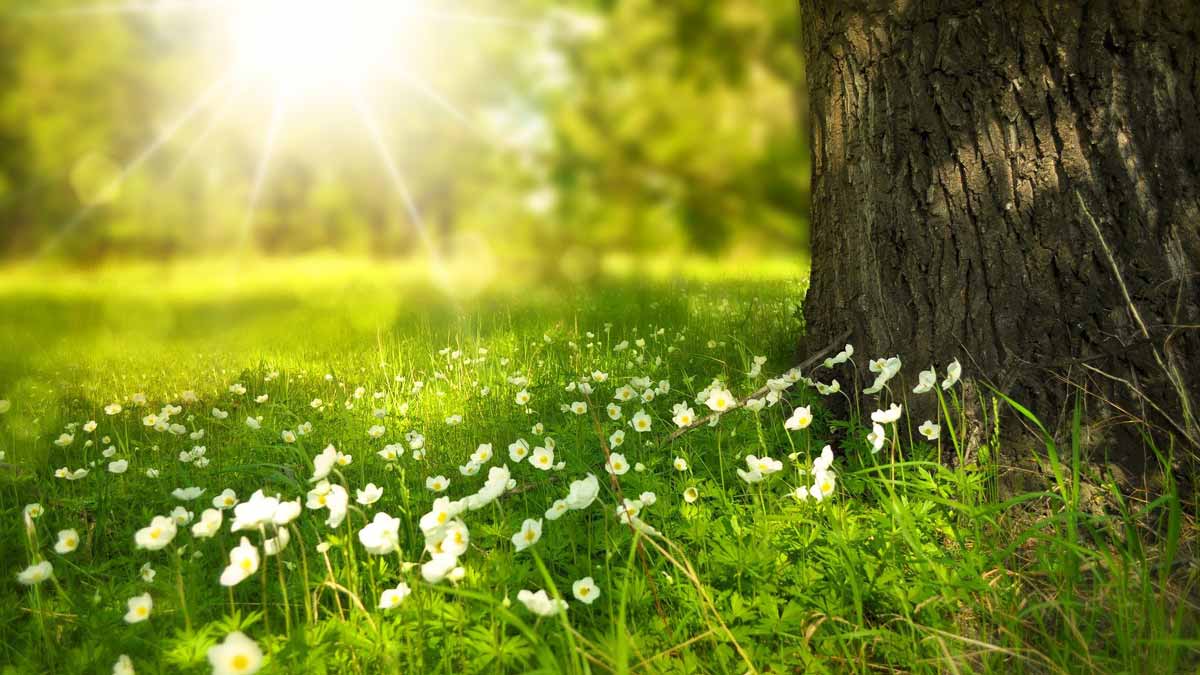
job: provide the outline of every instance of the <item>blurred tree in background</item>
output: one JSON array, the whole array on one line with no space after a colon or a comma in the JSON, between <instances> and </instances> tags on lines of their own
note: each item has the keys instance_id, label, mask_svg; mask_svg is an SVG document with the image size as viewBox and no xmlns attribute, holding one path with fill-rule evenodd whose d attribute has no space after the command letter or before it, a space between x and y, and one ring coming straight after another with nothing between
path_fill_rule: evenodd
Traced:
<instances>
[{"instance_id":1,"label":"blurred tree in background","mask_svg":"<svg viewBox=\"0 0 1200 675\"><path fill-rule=\"evenodd\" d=\"M87 262L110 258L225 254L245 250L277 255L325 250L388 256L420 253L423 246L470 255L480 250L537 261L547 249L564 254L549 263L570 269L591 264L598 252L707 254L805 248L808 168L795 3L785 0L751 0L655 2L651 0L472 2L469 11L503 20L447 21L413 32L410 68L420 82L378 82L365 94L378 118L377 133L423 216L424 229L417 227L359 110L337 95L284 106L235 81L210 91L227 67L230 37L218 11L103 12L94 0L0 0L0 250L9 257L55 255ZM281 119L269 162L263 164L270 120ZM262 193L253 197L262 170Z\"/></svg>"}]
</instances>

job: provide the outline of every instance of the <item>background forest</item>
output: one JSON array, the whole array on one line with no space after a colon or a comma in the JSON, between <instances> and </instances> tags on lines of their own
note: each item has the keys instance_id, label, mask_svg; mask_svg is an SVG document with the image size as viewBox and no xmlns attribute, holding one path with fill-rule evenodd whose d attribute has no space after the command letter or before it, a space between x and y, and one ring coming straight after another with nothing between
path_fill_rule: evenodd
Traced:
<instances>
[{"instance_id":1,"label":"background forest","mask_svg":"<svg viewBox=\"0 0 1200 675\"><path fill-rule=\"evenodd\" d=\"M488 21L446 17L431 34L414 35L421 85L391 81L371 88L388 146L424 217L432 242L444 252L464 247L520 258L536 246L562 251L565 265L587 265L596 251L645 254L801 251L806 245L808 167L796 4L787 0L543 2L501 3L483 0L469 9ZM419 251L419 235L355 112L336 96L307 96L282 113L258 198L253 195L275 105L270 96L236 84L204 98L232 57L224 14L184 11L168 0L151 12L91 12L74 0L0 0L0 249L9 256L56 255L91 264L114 256L163 258L251 251L273 255L330 251L399 257Z\"/></svg>"}]
</instances>

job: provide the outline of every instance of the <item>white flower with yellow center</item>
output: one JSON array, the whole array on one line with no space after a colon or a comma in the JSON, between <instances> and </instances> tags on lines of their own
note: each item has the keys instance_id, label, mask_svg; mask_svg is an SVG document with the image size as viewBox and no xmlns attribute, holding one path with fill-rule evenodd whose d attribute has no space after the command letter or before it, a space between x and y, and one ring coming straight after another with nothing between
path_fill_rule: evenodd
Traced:
<instances>
[{"instance_id":1,"label":"white flower with yellow center","mask_svg":"<svg viewBox=\"0 0 1200 675\"><path fill-rule=\"evenodd\" d=\"M149 526L138 530L135 534L135 543L138 548L149 550L160 550L164 548L172 541L176 534L177 528L175 520L166 516L155 516Z\"/></svg>"},{"instance_id":2,"label":"white flower with yellow center","mask_svg":"<svg viewBox=\"0 0 1200 675\"><path fill-rule=\"evenodd\" d=\"M600 591L591 576L577 580L572 587L574 597L585 604L591 604L600 596Z\"/></svg>"},{"instance_id":3,"label":"white flower with yellow center","mask_svg":"<svg viewBox=\"0 0 1200 675\"><path fill-rule=\"evenodd\" d=\"M251 675L260 669L263 661L263 652L254 641L241 632L237 631L228 635L223 642L211 647L207 653L208 660L213 669L213 675Z\"/></svg>"},{"instance_id":4,"label":"white flower with yellow center","mask_svg":"<svg viewBox=\"0 0 1200 675\"><path fill-rule=\"evenodd\" d=\"M76 530L72 529L66 529L57 533L57 540L54 547L55 552L61 555L73 552L77 549L79 542L79 536Z\"/></svg>"},{"instance_id":5,"label":"white flower with yellow center","mask_svg":"<svg viewBox=\"0 0 1200 675\"><path fill-rule=\"evenodd\" d=\"M633 417L631 421L631 425L634 430L639 433L643 433L651 430L652 424L652 418L643 410L639 410Z\"/></svg>"},{"instance_id":6,"label":"white flower with yellow center","mask_svg":"<svg viewBox=\"0 0 1200 675\"><path fill-rule=\"evenodd\" d=\"M530 464L539 469L544 471L548 471L554 467L554 451L544 447L536 447L529 460Z\"/></svg>"},{"instance_id":7,"label":"white flower with yellow center","mask_svg":"<svg viewBox=\"0 0 1200 675\"><path fill-rule=\"evenodd\" d=\"M517 552L522 551L536 543L540 539L542 532L542 519L526 519L523 523L521 529L510 538Z\"/></svg>"},{"instance_id":8,"label":"white flower with yellow center","mask_svg":"<svg viewBox=\"0 0 1200 675\"><path fill-rule=\"evenodd\" d=\"M230 587L238 584L255 573L259 567L260 559L258 550L246 537L242 537L239 545L231 550L229 557L230 562L220 576L220 582L222 586Z\"/></svg>"},{"instance_id":9,"label":"white flower with yellow center","mask_svg":"<svg viewBox=\"0 0 1200 675\"><path fill-rule=\"evenodd\" d=\"M127 612L124 616L124 622L131 624L138 623L146 620L150 617L153 606L152 596L148 593L130 598L127 602Z\"/></svg>"}]
</instances>

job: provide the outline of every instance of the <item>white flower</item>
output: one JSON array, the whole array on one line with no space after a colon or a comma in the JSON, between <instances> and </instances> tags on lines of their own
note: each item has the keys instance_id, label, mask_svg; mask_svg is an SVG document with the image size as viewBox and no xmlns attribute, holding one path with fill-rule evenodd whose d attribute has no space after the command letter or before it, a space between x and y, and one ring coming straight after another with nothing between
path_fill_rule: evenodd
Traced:
<instances>
[{"instance_id":1,"label":"white flower","mask_svg":"<svg viewBox=\"0 0 1200 675\"><path fill-rule=\"evenodd\" d=\"M325 498L325 507L328 509L329 513L326 523L328 527L335 529L343 522L347 512L349 497L345 489L340 485L332 485L329 493Z\"/></svg>"},{"instance_id":2,"label":"white flower","mask_svg":"<svg viewBox=\"0 0 1200 675\"><path fill-rule=\"evenodd\" d=\"M600 595L600 591L594 582L593 578L589 576L578 580L574 583L572 588L574 597L585 604L591 604Z\"/></svg>"},{"instance_id":3,"label":"white flower","mask_svg":"<svg viewBox=\"0 0 1200 675\"><path fill-rule=\"evenodd\" d=\"M175 537L177 530L176 522L172 518L164 516L155 516L148 527L138 530L135 534L135 543L138 548L149 550L160 550L166 547Z\"/></svg>"},{"instance_id":4,"label":"white flower","mask_svg":"<svg viewBox=\"0 0 1200 675\"><path fill-rule=\"evenodd\" d=\"M873 426L872 430L867 437L868 442L871 444L873 453L878 453L886 441L887 440L884 428L880 424L876 423Z\"/></svg>"},{"instance_id":5,"label":"white flower","mask_svg":"<svg viewBox=\"0 0 1200 675\"><path fill-rule=\"evenodd\" d=\"M836 378L827 385L818 381L814 385L820 395L826 396L838 393L841 389L840 384Z\"/></svg>"},{"instance_id":6,"label":"white flower","mask_svg":"<svg viewBox=\"0 0 1200 675\"><path fill-rule=\"evenodd\" d=\"M53 573L53 569L52 564L48 561L45 560L29 566L17 574L17 578L20 583L27 586L39 584L51 577Z\"/></svg>"},{"instance_id":7,"label":"white flower","mask_svg":"<svg viewBox=\"0 0 1200 675\"><path fill-rule=\"evenodd\" d=\"M522 406L527 405L531 400L531 394L526 390L522 388L515 396L515 403Z\"/></svg>"},{"instance_id":8,"label":"white flower","mask_svg":"<svg viewBox=\"0 0 1200 675\"><path fill-rule=\"evenodd\" d=\"M533 592L524 589L519 591L517 596L519 601L530 611L540 616L547 617L555 615L567 608L567 603L562 600L550 598L544 590Z\"/></svg>"},{"instance_id":9,"label":"white flower","mask_svg":"<svg viewBox=\"0 0 1200 675\"><path fill-rule=\"evenodd\" d=\"M331 443L321 453L314 457L314 473L309 482L317 482L326 478L329 474L337 462L339 453Z\"/></svg>"},{"instance_id":10,"label":"white flower","mask_svg":"<svg viewBox=\"0 0 1200 675\"><path fill-rule=\"evenodd\" d=\"M182 501L191 501L200 497L205 492L204 488L194 487L178 488L172 491L171 495Z\"/></svg>"},{"instance_id":11,"label":"white flower","mask_svg":"<svg viewBox=\"0 0 1200 675\"><path fill-rule=\"evenodd\" d=\"M117 403L112 403L105 406L104 411L108 416L114 416L120 413L123 409L121 405Z\"/></svg>"},{"instance_id":12,"label":"white flower","mask_svg":"<svg viewBox=\"0 0 1200 675\"><path fill-rule=\"evenodd\" d=\"M784 425L787 430L801 430L806 428L813 422L813 417L809 406L796 407L791 416L786 420Z\"/></svg>"},{"instance_id":13,"label":"white flower","mask_svg":"<svg viewBox=\"0 0 1200 675\"><path fill-rule=\"evenodd\" d=\"M639 433L643 433L649 431L652 425L652 421L649 415L643 410L639 410L632 418L631 425L634 430Z\"/></svg>"},{"instance_id":14,"label":"white flower","mask_svg":"<svg viewBox=\"0 0 1200 675\"><path fill-rule=\"evenodd\" d=\"M756 413L762 410L766 407L767 402L765 398L760 397L758 398L754 398L747 400L743 406L746 409Z\"/></svg>"},{"instance_id":15,"label":"white flower","mask_svg":"<svg viewBox=\"0 0 1200 675\"><path fill-rule=\"evenodd\" d=\"M133 663L129 656L125 654L121 654L113 666L112 671L112 675L135 675Z\"/></svg>"},{"instance_id":16,"label":"white flower","mask_svg":"<svg viewBox=\"0 0 1200 675\"><path fill-rule=\"evenodd\" d=\"M534 544L540 539L542 532L542 519L526 519L523 523L521 529L510 538L517 552L522 551Z\"/></svg>"},{"instance_id":17,"label":"white flower","mask_svg":"<svg viewBox=\"0 0 1200 675\"><path fill-rule=\"evenodd\" d=\"M381 425L372 425L368 430L368 436L373 439L378 439L382 437L386 432L386 428Z\"/></svg>"},{"instance_id":18,"label":"white flower","mask_svg":"<svg viewBox=\"0 0 1200 675\"><path fill-rule=\"evenodd\" d=\"M442 475L440 475L426 478L426 488L434 492L441 492L448 488L450 484L449 479Z\"/></svg>"},{"instance_id":19,"label":"white flower","mask_svg":"<svg viewBox=\"0 0 1200 675\"><path fill-rule=\"evenodd\" d=\"M958 382L961 377L961 365L956 358L947 368L947 373L946 378L942 381L941 386L943 390L947 390L954 386Z\"/></svg>"},{"instance_id":20,"label":"white flower","mask_svg":"<svg viewBox=\"0 0 1200 675\"><path fill-rule=\"evenodd\" d=\"M673 461L673 465L676 470L682 472L688 470L688 464L685 458L680 457L676 457Z\"/></svg>"},{"instance_id":21,"label":"white flower","mask_svg":"<svg viewBox=\"0 0 1200 675\"><path fill-rule=\"evenodd\" d=\"M592 504L598 496L599 490L599 483L595 475L589 473L586 478L572 482L569 488L569 492L565 500L569 508L573 510L581 510L586 508Z\"/></svg>"},{"instance_id":22,"label":"white flower","mask_svg":"<svg viewBox=\"0 0 1200 675\"><path fill-rule=\"evenodd\" d=\"M449 553L444 553L431 556L430 560L422 565L422 576L427 583L435 584L453 574L454 570L457 569L457 556Z\"/></svg>"},{"instance_id":23,"label":"white flower","mask_svg":"<svg viewBox=\"0 0 1200 675\"><path fill-rule=\"evenodd\" d=\"M74 440L74 436L67 433L63 433L54 441L54 445L61 447L66 447L72 444Z\"/></svg>"},{"instance_id":24,"label":"white flower","mask_svg":"<svg viewBox=\"0 0 1200 675\"><path fill-rule=\"evenodd\" d=\"M462 415L458 414L454 414L445 418L445 424L448 426L456 426L462 424L463 420Z\"/></svg>"},{"instance_id":25,"label":"white flower","mask_svg":"<svg viewBox=\"0 0 1200 675\"><path fill-rule=\"evenodd\" d=\"M902 413L902 409L900 405L894 403L886 410L877 410L871 414L872 421L877 424L890 424L896 422L900 417Z\"/></svg>"},{"instance_id":26,"label":"white flower","mask_svg":"<svg viewBox=\"0 0 1200 675\"><path fill-rule=\"evenodd\" d=\"M918 376L918 385L912 391L916 394L922 394L927 393L933 389L937 382L937 374L935 369L931 367L927 370L920 372Z\"/></svg>"},{"instance_id":27,"label":"white flower","mask_svg":"<svg viewBox=\"0 0 1200 675\"><path fill-rule=\"evenodd\" d=\"M581 401L576 401L570 404L570 408L571 412L577 415L581 415L587 413L587 406L585 402Z\"/></svg>"},{"instance_id":28,"label":"white flower","mask_svg":"<svg viewBox=\"0 0 1200 675\"><path fill-rule=\"evenodd\" d=\"M827 444L822 450L820 456L813 460L813 470L816 475L830 470L834 458L831 447Z\"/></svg>"},{"instance_id":29,"label":"white flower","mask_svg":"<svg viewBox=\"0 0 1200 675\"><path fill-rule=\"evenodd\" d=\"M528 462L535 467L544 471L550 470L554 465L554 452L548 448L542 447L537 447L534 450Z\"/></svg>"},{"instance_id":30,"label":"white flower","mask_svg":"<svg viewBox=\"0 0 1200 675\"><path fill-rule=\"evenodd\" d=\"M290 444L296 442L297 438L296 433L290 430L284 430L281 434L281 439L286 443Z\"/></svg>"},{"instance_id":31,"label":"white flower","mask_svg":"<svg viewBox=\"0 0 1200 675\"><path fill-rule=\"evenodd\" d=\"M213 669L213 675L251 675L261 668L263 657L263 653L256 642L239 631L228 634L223 642L210 648L207 653L207 658Z\"/></svg>"},{"instance_id":32,"label":"white flower","mask_svg":"<svg viewBox=\"0 0 1200 675\"><path fill-rule=\"evenodd\" d=\"M606 407L607 414L611 420L619 420L622 415L622 410L620 406L615 403L609 403Z\"/></svg>"},{"instance_id":33,"label":"white flower","mask_svg":"<svg viewBox=\"0 0 1200 675\"><path fill-rule=\"evenodd\" d=\"M831 368L836 365L846 362L853 354L853 345L847 344L843 350L833 357L827 358L823 364L825 368Z\"/></svg>"},{"instance_id":34,"label":"white flower","mask_svg":"<svg viewBox=\"0 0 1200 675\"><path fill-rule=\"evenodd\" d=\"M748 469L755 471L765 477L782 470L782 462L767 456L758 457L754 455L748 455L745 459Z\"/></svg>"},{"instance_id":35,"label":"white flower","mask_svg":"<svg viewBox=\"0 0 1200 675\"><path fill-rule=\"evenodd\" d=\"M693 503L698 500L699 496L699 491L694 487L688 487L683 494L684 501L687 503Z\"/></svg>"},{"instance_id":36,"label":"white flower","mask_svg":"<svg viewBox=\"0 0 1200 675\"><path fill-rule=\"evenodd\" d=\"M127 602L127 612L124 616L124 621L129 624L139 623L148 619L151 613L153 606L153 601L149 592L144 594L130 598Z\"/></svg>"},{"instance_id":37,"label":"white flower","mask_svg":"<svg viewBox=\"0 0 1200 675\"><path fill-rule=\"evenodd\" d=\"M508 446L510 458L513 461L519 463L525 459L529 455L530 448L527 442L523 439L519 439Z\"/></svg>"},{"instance_id":38,"label":"white flower","mask_svg":"<svg viewBox=\"0 0 1200 675\"><path fill-rule=\"evenodd\" d=\"M566 499L559 499L554 502L544 515L545 519L553 521L558 519L570 509Z\"/></svg>"},{"instance_id":39,"label":"white flower","mask_svg":"<svg viewBox=\"0 0 1200 675\"><path fill-rule=\"evenodd\" d=\"M356 502L361 505L367 506L375 503L383 496L383 489L377 486L373 483L369 483L364 488L356 491Z\"/></svg>"},{"instance_id":40,"label":"white flower","mask_svg":"<svg viewBox=\"0 0 1200 675\"><path fill-rule=\"evenodd\" d=\"M709 394L704 402L713 412L723 412L728 410L736 404L736 400L728 389L720 388L714 388Z\"/></svg>"},{"instance_id":41,"label":"white flower","mask_svg":"<svg viewBox=\"0 0 1200 675\"><path fill-rule=\"evenodd\" d=\"M109 463L107 468L110 473L117 474L122 474L126 472L129 465L128 460L120 459Z\"/></svg>"},{"instance_id":42,"label":"white flower","mask_svg":"<svg viewBox=\"0 0 1200 675\"><path fill-rule=\"evenodd\" d=\"M821 472L816 476L816 480L810 489L810 495L818 502L822 501L833 493L835 487L836 477L832 472Z\"/></svg>"},{"instance_id":43,"label":"white flower","mask_svg":"<svg viewBox=\"0 0 1200 675\"><path fill-rule=\"evenodd\" d=\"M618 388L614 394L614 398L619 401L624 402L631 400L637 396L636 391L628 385Z\"/></svg>"},{"instance_id":44,"label":"white flower","mask_svg":"<svg viewBox=\"0 0 1200 675\"><path fill-rule=\"evenodd\" d=\"M219 582L223 586L230 587L236 585L252 575L258 570L260 560L258 550L246 537L242 537L239 545L231 550L229 556L230 563L221 574Z\"/></svg>"},{"instance_id":45,"label":"white flower","mask_svg":"<svg viewBox=\"0 0 1200 675\"><path fill-rule=\"evenodd\" d=\"M610 474L619 475L623 475L628 471L629 466L623 454L619 453L611 453L605 467Z\"/></svg>"},{"instance_id":46,"label":"white flower","mask_svg":"<svg viewBox=\"0 0 1200 675\"><path fill-rule=\"evenodd\" d=\"M194 514L192 512L181 506L177 506L172 511L170 515L176 522L178 526L183 526L191 522Z\"/></svg>"},{"instance_id":47,"label":"white flower","mask_svg":"<svg viewBox=\"0 0 1200 675\"><path fill-rule=\"evenodd\" d=\"M246 426L253 430L257 430L261 429L261 421L257 418L248 416L245 420Z\"/></svg>"},{"instance_id":48,"label":"white flower","mask_svg":"<svg viewBox=\"0 0 1200 675\"><path fill-rule=\"evenodd\" d=\"M234 508L234 519L230 530L234 532L245 530L257 530L273 522L280 505L278 498L265 496L261 489L254 492L248 501L238 504Z\"/></svg>"},{"instance_id":49,"label":"white flower","mask_svg":"<svg viewBox=\"0 0 1200 675\"><path fill-rule=\"evenodd\" d=\"M399 606L411 593L411 589L407 583L401 582L394 588L384 590L381 595L379 603L379 608L385 610L392 609Z\"/></svg>"},{"instance_id":50,"label":"white flower","mask_svg":"<svg viewBox=\"0 0 1200 675\"><path fill-rule=\"evenodd\" d=\"M212 416L216 419L223 420L228 418L229 413L218 408L213 408L211 412Z\"/></svg>"},{"instance_id":51,"label":"white flower","mask_svg":"<svg viewBox=\"0 0 1200 675\"><path fill-rule=\"evenodd\" d=\"M689 427L695 420L695 413L693 409L685 404L679 404L676 408L675 413L672 419L675 424L680 428Z\"/></svg>"},{"instance_id":52,"label":"white flower","mask_svg":"<svg viewBox=\"0 0 1200 675\"><path fill-rule=\"evenodd\" d=\"M396 443L387 445L381 450L375 453L380 457L386 461L392 462L398 460L406 452L406 448L401 444Z\"/></svg>"},{"instance_id":53,"label":"white flower","mask_svg":"<svg viewBox=\"0 0 1200 675\"><path fill-rule=\"evenodd\" d=\"M611 434L608 440L610 448L615 448L620 446L623 444L625 437L625 433L623 429L618 429Z\"/></svg>"},{"instance_id":54,"label":"white flower","mask_svg":"<svg viewBox=\"0 0 1200 675\"><path fill-rule=\"evenodd\" d=\"M750 484L756 483L762 481L764 478L763 474L756 469L752 469L748 471L739 468L737 471L738 476L747 483Z\"/></svg>"},{"instance_id":55,"label":"white flower","mask_svg":"<svg viewBox=\"0 0 1200 675\"><path fill-rule=\"evenodd\" d=\"M932 441L937 440L940 435L940 425L936 424L929 420L927 420L919 426L918 430L927 440Z\"/></svg>"},{"instance_id":56,"label":"white flower","mask_svg":"<svg viewBox=\"0 0 1200 675\"><path fill-rule=\"evenodd\" d=\"M79 543L79 536L76 530L72 529L66 529L57 533L57 540L54 547L55 552L62 555L75 551Z\"/></svg>"},{"instance_id":57,"label":"white flower","mask_svg":"<svg viewBox=\"0 0 1200 675\"><path fill-rule=\"evenodd\" d=\"M369 553L377 555L386 555L395 551L398 547L398 532L401 520L392 517L385 513L380 512L376 514L373 521L361 529L358 536L360 541Z\"/></svg>"},{"instance_id":58,"label":"white flower","mask_svg":"<svg viewBox=\"0 0 1200 675\"><path fill-rule=\"evenodd\" d=\"M212 507L223 510L234 507L238 502L237 496L234 490L227 488L212 499Z\"/></svg>"},{"instance_id":59,"label":"white flower","mask_svg":"<svg viewBox=\"0 0 1200 675\"><path fill-rule=\"evenodd\" d=\"M193 525L191 529L193 536L197 538L208 538L214 536L219 530L223 520L222 512L217 509L206 509L201 515L200 520Z\"/></svg>"}]
</instances>

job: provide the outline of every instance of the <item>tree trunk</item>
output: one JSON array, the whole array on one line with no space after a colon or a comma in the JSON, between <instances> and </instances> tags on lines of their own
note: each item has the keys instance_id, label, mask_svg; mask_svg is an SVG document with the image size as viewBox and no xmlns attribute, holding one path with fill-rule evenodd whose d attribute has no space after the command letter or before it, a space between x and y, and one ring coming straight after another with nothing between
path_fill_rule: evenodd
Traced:
<instances>
[{"instance_id":1,"label":"tree trunk","mask_svg":"<svg viewBox=\"0 0 1200 675\"><path fill-rule=\"evenodd\" d=\"M1195 407L1200 376L1200 101L1200 3L1195 0L1002 0L800 0L812 125L813 189L812 285L805 302L806 343L815 348L851 328L856 349L867 356L902 355L909 384L919 369L960 358L965 372L986 380L1053 419L1071 390L1064 377L1123 406L1126 412L1196 441Z\"/></svg>"}]
</instances>

